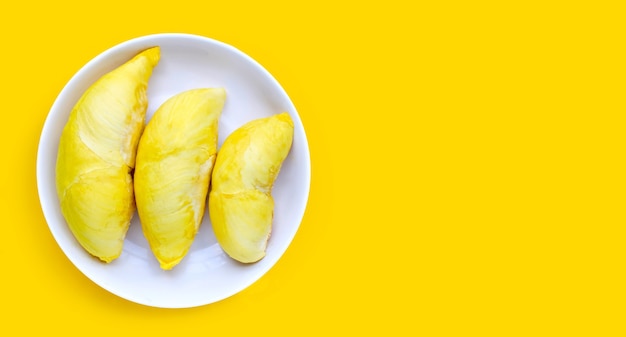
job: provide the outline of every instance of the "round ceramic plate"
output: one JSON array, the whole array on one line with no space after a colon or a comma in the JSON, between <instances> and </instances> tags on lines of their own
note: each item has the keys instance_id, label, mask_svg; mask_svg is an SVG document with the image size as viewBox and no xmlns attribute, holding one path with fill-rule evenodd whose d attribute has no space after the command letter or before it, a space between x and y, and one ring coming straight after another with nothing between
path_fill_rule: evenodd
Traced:
<instances>
[{"instance_id":1,"label":"round ceramic plate","mask_svg":"<svg viewBox=\"0 0 626 337\"><path fill-rule=\"evenodd\" d=\"M260 65L248 56L231 46L205 37L182 34L159 34L142 37L125 42L102 53L80 69L61 91L48 114L40 139L37 161L37 180L40 200L44 215L55 240L74 265L91 280L110 292L133 302L156 307L178 308L205 305L234 295L252 284L268 271L285 252L296 233L301 222L308 198L310 183L310 156L306 137L302 123L293 104L279 83ZM73 237L61 213L55 186L55 168L59 138L72 108L86 89L98 78L127 61L140 51L153 46L161 46L161 58L151 77L148 88L149 105L147 115L147 121L159 106L170 97L185 90L204 87L222 87L226 89L227 99L219 123L219 147L230 133L248 121L286 111L291 115L295 125L293 145L276 181L272 192L275 200L273 229L265 257L255 264L241 264L229 258L216 241L207 211L192 247L181 263L169 271L161 270L143 234L137 214L133 217L121 256L107 265L88 254Z\"/></svg>"}]
</instances>

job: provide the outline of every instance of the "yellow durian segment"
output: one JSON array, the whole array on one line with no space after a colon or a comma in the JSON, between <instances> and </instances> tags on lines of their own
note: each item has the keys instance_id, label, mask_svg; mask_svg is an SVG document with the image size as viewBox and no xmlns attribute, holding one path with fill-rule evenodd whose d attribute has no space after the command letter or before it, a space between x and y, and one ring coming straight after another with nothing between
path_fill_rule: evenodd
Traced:
<instances>
[{"instance_id":1,"label":"yellow durian segment","mask_svg":"<svg viewBox=\"0 0 626 337\"><path fill-rule=\"evenodd\" d=\"M147 86L153 69L158 63L160 56L160 47L154 47L143 51L127 62L100 78L86 90L73 109L60 139L56 168L56 186L62 212L71 231L81 245L91 254L108 263L117 258L122 252L124 238L129 227L134 208L133 186L131 173L134 166L137 146L144 125L147 106Z\"/></svg>"},{"instance_id":2,"label":"yellow durian segment","mask_svg":"<svg viewBox=\"0 0 626 337\"><path fill-rule=\"evenodd\" d=\"M221 247L232 258L244 263L256 262L264 257L272 227L274 203L271 193L272 188L284 160L288 155L293 139L293 122L288 113L282 113L270 117L254 120L237 129L227 138L219 151L213 172L212 187L209 197L209 212L214 232Z\"/></svg>"},{"instance_id":3,"label":"yellow durian segment","mask_svg":"<svg viewBox=\"0 0 626 337\"><path fill-rule=\"evenodd\" d=\"M203 217L211 174L217 151L218 121L225 101L226 92L221 88L188 90L171 98L158 109L146 127L138 146L137 163L134 179L137 207L144 234L162 269L169 270L179 263L187 253L193 242Z\"/></svg>"}]
</instances>

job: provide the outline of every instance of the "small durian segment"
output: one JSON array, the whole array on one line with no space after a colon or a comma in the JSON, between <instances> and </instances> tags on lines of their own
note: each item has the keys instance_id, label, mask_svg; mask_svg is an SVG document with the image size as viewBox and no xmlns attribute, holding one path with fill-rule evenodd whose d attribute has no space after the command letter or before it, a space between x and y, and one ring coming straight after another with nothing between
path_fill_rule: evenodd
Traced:
<instances>
[{"instance_id":1,"label":"small durian segment","mask_svg":"<svg viewBox=\"0 0 626 337\"><path fill-rule=\"evenodd\" d=\"M211 191L209 197L209 213L216 238L223 250L232 258L243 263L252 263L264 258L272 228L274 203L271 193L274 182L292 145L294 125L288 113L281 113L273 116L252 121L239 128L227 137L218 154L213 174Z\"/></svg>"},{"instance_id":2,"label":"small durian segment","mask_svg":"<svg viewBox=\"0 0 626 337\"><path fill-rule=\"evenodd\" d=\"M131 172L135 165L135 158L137 146L145 121L147 106L147 86L153 69L160 60L160 47L153 47L145 50L122 65L101 77L86 90L74 107L64 128L60 140L56 166L56 186L62 213L73 235L84 249L92 255L107 263L117 258L122 252L123 244L135 207Z\"/></svg>"},{"instance_id":3,"label":"small durian segment","mask_svg":"<svg viewBox=\"0 0 626 337\"><path fill-rule=\"evenodd\" d=\"M193 242L203 217L211 174L217 151L218 121L225 102L226 94L223 88L189 90L174 96L161 105L148 124L141 138L138 149L137 162L134 179L136 203L144 234L155 256L164 270L172 269L184 258Z\"/></svg>"}]
</instances>

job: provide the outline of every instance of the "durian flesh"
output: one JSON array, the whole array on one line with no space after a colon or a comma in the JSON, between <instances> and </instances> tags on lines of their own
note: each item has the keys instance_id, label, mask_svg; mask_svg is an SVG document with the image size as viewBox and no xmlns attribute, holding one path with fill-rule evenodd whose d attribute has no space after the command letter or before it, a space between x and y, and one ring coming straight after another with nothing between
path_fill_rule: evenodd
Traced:
<instances>
[{"instance_id":1,"label":"durian flesh","mask_svg":"<svg viewBox=\"0 0 626 337\"><path fill-rule=\"evenodd\" d=\"M158 109L146 127L139 143L134 181L137 207L144 234L162 269L169 270L179 263L187 253L199 229L203 217L210 178L217 151L218 122L225 100L225 91L221 87L212 89L197 89L184 92L169 99Z\"/></svg>"},{"instance_id":2,"label":"durian flesh","mask_svg":"<svg viewBox=\"0 0 626 337\"><path fill-rule=\"evenodd\" d=\"M293 123L288 113L282 113L273 116L252 121L238 129L227 137L218 154L212 178L212 187L209 197L209 213L215 235L222 249L232 258L243 263L256 262L264 257L272 227L274 203L271 193L272 188L283 162L290 150L293 138Z\"/></svg>"},{"instance_id":3,"label":"durian flesh","mask_svg":"<svg viewBox=\"0 0 626 337\"><path fill-rule=\"evenodd\" d=\"M147 88L149 79L160 58L160 47L153 47L140 53L127 62L103 76L88 88L74 107L60 139L56 168L56 187L61 206L61 210L72 233L86 251L107 263L120 256L123 246L123 242L135 208L133 193L133 183L131 173L135 165L135 156L138 142L144 125L147 106Z\"/></svg>"}]
</instances>

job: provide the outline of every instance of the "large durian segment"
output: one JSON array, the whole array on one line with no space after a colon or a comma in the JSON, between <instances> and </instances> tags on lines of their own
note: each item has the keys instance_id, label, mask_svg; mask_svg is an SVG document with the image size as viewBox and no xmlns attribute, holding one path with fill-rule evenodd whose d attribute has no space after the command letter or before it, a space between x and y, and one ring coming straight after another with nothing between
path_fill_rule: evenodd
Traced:
<instances>
[{"instance_id":1,"label":"large durian segment","mask_svg":"<svg viewBox=\"0 0 626 337\"><path fill-rule=\"evenodd\" d=\"M225 101L226 92L221 88L188 90L171 98L159 107L146 127L139 144L135 174L135 188L137 207L143 231L153 253L159 262L162 269L169 270L179 263L187 253L191 246L202 221L211 174L217 151L218 121Z\"/></svg>"},{"instance_id":2,"label":"large durian segment","mask_svg":"<svg viewBox=\"0 0 626 337\"><path fill-rule=\"evenodd\" d=\"M56 185L62 213L73 235L86 251L107 263L120 256L123 246L123 242L135 208L134 203L132 173L134 167L137 145L144 126L147 106L147 86L153 69L158 63L160 56L160 47L153 47L140 53L127 62L101 77L87 89L74 107L60 139L56 168Z\"/></svg>"}]
</instances>

